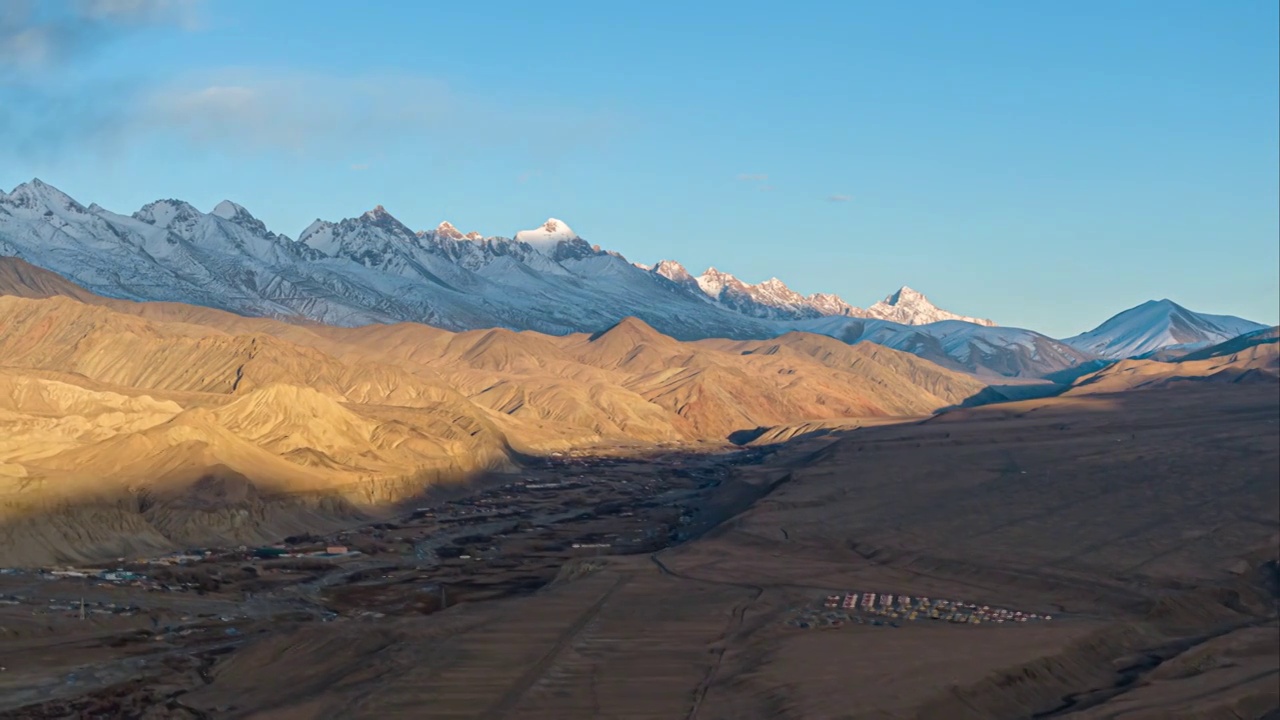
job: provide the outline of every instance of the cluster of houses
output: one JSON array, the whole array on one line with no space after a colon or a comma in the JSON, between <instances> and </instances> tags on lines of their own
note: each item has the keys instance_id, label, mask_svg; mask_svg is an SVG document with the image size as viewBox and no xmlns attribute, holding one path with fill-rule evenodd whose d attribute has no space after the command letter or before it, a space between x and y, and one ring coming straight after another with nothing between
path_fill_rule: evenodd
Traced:
<instances>
[{"instance_id":1,"label":"cluster of houses","mask_svg":"<svg viewBox=\"0 0 1280 720\"><path fill-rule=\"evenodd\" d=\"M305 549L285 546L276 545L254 548L251 552L242 547L240 552L250 552L251 557L259 559L290 558L319 557L331 558L352 556L362 554L358 551L352 550L342 545L328 545L322 548Z\"/></svg>"},{"instance_id":2,"label":"cluster of houses","mask_svg":"<svg viewBox=\"0 0 1280 720\"><path fill-rule=\"evenodd\" d=\"M855 612L911 621L919 619L928 619L959 623L979 624L984 623L1025 623L1031 621L1052 620L1052 615L1015 611L1009 609L946 599L932 599L927 597L868 592L850 592L843 595L828 595L824 604L827 609L839 608L849 612Z\"/></svg>"},{"instance_id":3,"label":"cluster of houses","mask_svg":"<svg viewBox=\"0 0 1280 720\"><path fill-rule=\"evenodd\" d=\"M40 571L39 576L45 580L79 579L95 580L116 585L125 585L150 588L158 585L142 574L120 568L113 569L91 568L48 568Z\"/></svg>"},{"instance_id":4,"label":"cluster of houses","mask_svg":"<svg viewBox=\"0 0 1280 720\"><path fill-rule=\"evenodd\" d=\"M851 624L891 627L901 627L901 623L926 619L959 624L1012 624L1052 620L1053 615L1026 612L954 600L871 592L851 592L828 595L821 609L810 606L804 607L785 621L789 625L803 629L841 626Z\"/></svg>"}]
</instances>

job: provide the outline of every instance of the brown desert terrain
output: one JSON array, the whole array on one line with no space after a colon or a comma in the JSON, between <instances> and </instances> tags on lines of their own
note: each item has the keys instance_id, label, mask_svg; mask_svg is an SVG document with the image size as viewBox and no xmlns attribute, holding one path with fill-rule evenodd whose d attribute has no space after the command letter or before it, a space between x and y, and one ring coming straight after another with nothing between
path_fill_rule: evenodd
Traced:
<instances>
[{"instance_id":1,"label":"brown desert terrain","mask_svg":"<svg viewBox=\"0 0 1280 720\"><path fill-rule=\"evenodd\" d=\"M831 339L795 334L754 350L674 341L633 318L595 335L552 336L497 330L452 333L412 323L351 329L295 325L177 304L128 302L101 298L17 259L0 259L0 424L7 436L0 446L0 474L12 538L0 558L11 563L116 557L144 536L148 548L224 540L261 541L293 532L289 514L302 511L310 524L323 504L342 520L418 494L430 482L458 481L488 470L513 467L519 456L586 447L650 446L661 442L723 448L733 432L803 422L927 415L978 394L985 386L974 378L940 368L913 356L867 344L850 347ZM252 520L188 509L169 518L167 503L207 476L253 489L240 501ZM84 544L78 537L76 514L86 503L117 515L118 538L97 523ZM138 518L128 507L141 504L160 519ZM51 513L66 520L52 527L35 519ZM274 520L261 527L263 512Z\"/></svg>"},{"instance_id":2,"label":"brown desert terrain","mask_svg":"<svg viewBox=\"0 0 1280 720\"><path fill-rule=\"evenodd\" d=\"M0 553L0 718L944 718L1274 718L1280 707L1280 383L1259 372L1245 382L1209 382L1274 367L1274 342L1150 366L1118 363L1056 397L963 408L985 385L902 352L797 333L766 341L677 342L632 319L598 334L558 337L498 330L452 333L410 324L347 329L281 323L186 306L104 300L21 263L0 263L0 478L4 491Z\"/></svg>"}]
</instances>

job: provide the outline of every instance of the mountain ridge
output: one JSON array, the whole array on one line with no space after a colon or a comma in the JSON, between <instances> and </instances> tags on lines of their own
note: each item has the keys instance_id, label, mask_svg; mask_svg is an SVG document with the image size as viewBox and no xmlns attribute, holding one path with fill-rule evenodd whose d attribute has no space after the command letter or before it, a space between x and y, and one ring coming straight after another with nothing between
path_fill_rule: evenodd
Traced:
<instances>
[{"instance_id":1,"label":"mountain ridge","mask_svg":"<svg viewBox=\"0 0 1280 720\"><path fill-rule=\"evenodd\" d=\"M271 231L244 206L226 199L204 214L181 199L157 199L129 215L115 214L94 204L87 207L37 178L0 197L0 251L55 271L99 294L127 299L186 301L245 314L282 318L296 315L331 324L357 325L372 322L421 321L456 330L498 326L561 333L600 329L630 314L642 317L663 331L684 339L713 336L769 336L774 322L862 312L831 293L800 296L776 278L752 286L724 273L725 294L710 301L683 278L639 268L620 255L587 243L562 220L551 218L535 229L518 231L510 238L463 233L447 222L416 233L380 205L357 217L333 221L317 219L294 239ZM136 254L135 268L125 274L112 273L113 266Z\"/></svg>"},{"instance_id":2,"label":"mountain ridge","mask_svg":"<svg viewBox=\"0 0 1280 720\"><path fill-rule=\"evenodd\" d=\"M708 338L765 339L796 330L822 333L851 343L867 340L915 354L956 370L992 376L1043 377L1096 362L1172 347L1190 350L1261 325L1237 318L1193 313L1183 308L1130 323L1112 318L1097 329L1063 341L1026 329L997 326L993 321L944 311L907 285L864 310L828 293L800 294L775 277L753 285L713 267L697 277L671 259L649 267L587 242L563 221L554 218L510 238L464 233L446 221L431 230L413 231L380 205L356 217L333 222L317 219L295 239L272 232L242 205L224 199L207 214L180 200L157 200L126 216L92 205L86 206L37 178L0 196L0 255L12 255L54 272L95 295L135 301L158 301L220 309L247 316L355 327L372 324L418 322L453 331L502 327L558 335L599 331L636 316L660 332L682 341ZM1152 301L1125 313L1153 306L1164 307L1170 301ZM1125 338L1105 339L1118 323Z\"/></svg>"}]
</instances>

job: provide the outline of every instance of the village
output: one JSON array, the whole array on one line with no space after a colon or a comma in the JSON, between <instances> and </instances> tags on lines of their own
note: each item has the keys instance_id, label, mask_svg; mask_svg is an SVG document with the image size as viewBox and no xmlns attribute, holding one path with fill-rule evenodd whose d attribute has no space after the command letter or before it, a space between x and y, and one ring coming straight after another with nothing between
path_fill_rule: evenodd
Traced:
<instances>
[{"instance_id":1,"label":"village","mask_svg":"<svg viewBox=\"0 0 1280 720\"><path fill-rule=\"evenodd\" d=\"M565 562L580 557L650 552L691 537L702 525L700 498L723 479L725 466L676 455L657 463L565 453L532 462L520 475L501 477L462 492L443 493L385 517L330 533L287 537L273 543L187 548L152 557L120 557L90 566L55 566L40 568L0 568L0 610L24 607L34 615L60 615L70 619L157 613L188 622L206 618L240 619L250 613L263 618L279 612L301 613L315 620L433 612L454 604L530 592L553 580ZM233 612L214 604L231 602L243 606Z\"/></svg>"},{"instance_id":2,"label":"village","mask_svg":"<svg viewBox=\"0 0 1280 720\"><path fill-rule=\"evenodd\" d=\"M845 593L828 595L819 609L816 603L801 608L783 622L789 626L801 629L824 628L837 628L849 624L868 625L880 627L901 627L902 623L920 620L930 620L963 625L995 625L1050 621L1053 615L1020 611L963 601L886 593L849 591Z\"/></svg>"}]
</instances>

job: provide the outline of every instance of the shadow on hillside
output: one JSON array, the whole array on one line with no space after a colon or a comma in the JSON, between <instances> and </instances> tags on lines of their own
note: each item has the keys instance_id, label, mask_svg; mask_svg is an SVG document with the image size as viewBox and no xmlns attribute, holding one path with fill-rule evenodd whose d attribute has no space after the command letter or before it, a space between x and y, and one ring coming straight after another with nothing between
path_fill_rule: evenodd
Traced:
<instances>
[{"instance_id":1,"label":"shadow on hillside","mask_svg":"<svg viewBox=\"0 0 1280 720\"><path fill-rule=\"evenodd\" d=\"M1044 380L1054 383L1069 386L1081 377L1104 369L1119 361L1098 359L1085 362L1078 366L1064 369L1043 376Z\"/></svg>"},{"instance_id":2,"label":"shadow on hillside","mask_svg":"<svg viewBox=\"0 0 1280 720\"><path fill-rule=\"evenodd\" d=\"M836 426L817 429L789 436L786 440L780 441L773 444L782 445L800 442L807 440L852 432L859 428L848 428ZM770 427L758 427L753 429L736 431L728 435L727 440L737 446L748 446L776 428Z\"/></svg>"},{"instance_id":3,"label":"shadow on hillside","mask_svg":"<svg viewBox=\"0 0 1280 720\"><path fill-rule=\"evenodd\" d=\"M420 506L465 496L508 482L526 472L562 472L567 475L599 474L606 465L648 463L645 452L620 456L537 457L520 454L518 465L505 472L479 471L442 476L413 476L303 493L288 493L242 479L236 484L201 472L190 476L190 484L145 491L140 487L85 496L9 497L0 514L0 533L7 541L0 549L0 565L41 565L58 562L88 562L103 558L146 555L192 546L256 544L291 535L357 525ZM1264 386L1248 383L1260 374L1245 374L1235 383L1185 383L1173 388L1072 397L1062 405L1038 403L1001 411L981 411L982 424L1020 418L1032 413L1060 430L1089 427L1081 419L1107 413L1119 428L1148 413L1208 412L1202 405L1255 416L1260 427L1274 432L1277 382L1271 377ZM977 393L954 412L897 424L862 427L813 427L767 444L769 428L743 429L728 436L738 448L715 453L715 464L725 468L760 463L773 453L817 439L839 440L856 436L878 442L922 424L968 422L969 409L1009 399L997 389ZM710 460L705 452L686 453L674 448L652 453L652 460L680 470ZM376 501L398 495L398 501Z\"/></svg>"},{"instance_id":4,"label":"shadow on hillside","mask_svg":"<svg viewBox=\"0 0 1280 720\"><path fill-rule=\"evenodd\" d=\"M937 409L936 414L993 404L1051 397L1059 395L1071 386L1067 384L1045 383L1021 383L1006 385L990 385L957 404ZM726 438L729 442L739 446L751 445L775 430L777 426L760 426L755 428L738 430L729 434ZM833 426L817 428L810 431L788 436L784 442L800 441L852 432L859 428Z\"/></svg>"},{"instance_id":5,"label":"shadow on hillside","mask_svg":"<svg viewBox=\"0 0 1280 720\"><path fill-rule=\"evenodd\" d=\"M1057 396L1071 388L1070 384L1051 382L1027 384L991 385L955 405L940 408L936 413L944 413L950 411L1000 403L1046 398Z\"/></svg>"}]
</instances>

